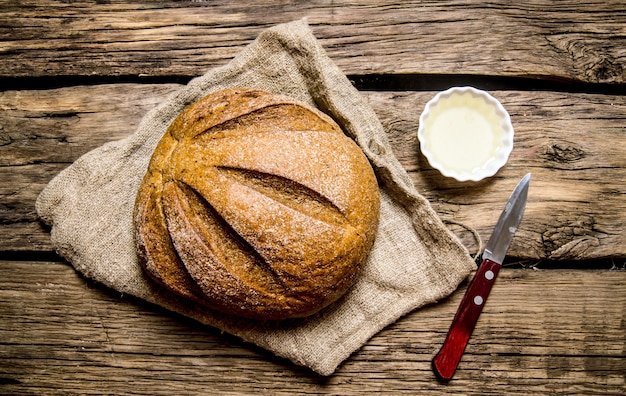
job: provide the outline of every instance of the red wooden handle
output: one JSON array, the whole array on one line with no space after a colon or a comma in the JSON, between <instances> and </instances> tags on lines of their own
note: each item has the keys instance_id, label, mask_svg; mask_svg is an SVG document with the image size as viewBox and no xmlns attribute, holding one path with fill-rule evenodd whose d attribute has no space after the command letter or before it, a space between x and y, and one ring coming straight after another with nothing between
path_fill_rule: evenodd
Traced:
<instances>
[{"instance_id":1,"label":"red wooden handle","mask_svg":"<svg viewBox=\"0 0 626 396\"><path fill-rule=\"evenodd\" d=\"M498 273L501 265L486 258L481 264L463 298L453 320L446 339L441 349L433 359L433 369L438 377L445 380L451 379L454 374L478 319Z\"/></svg>"}]
</instances>

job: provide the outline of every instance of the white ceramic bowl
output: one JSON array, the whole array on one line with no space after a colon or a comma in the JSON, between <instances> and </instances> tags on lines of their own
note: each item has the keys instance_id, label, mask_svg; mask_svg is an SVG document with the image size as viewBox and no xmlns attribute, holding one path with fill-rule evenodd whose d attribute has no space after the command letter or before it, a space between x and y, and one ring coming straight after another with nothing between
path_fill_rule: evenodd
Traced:
<instances>
[{"instance_id":1,"label":"white ceramic bowl","mask_svg":"<svg viewBox=\"0 0 626 396\"><path fill-rule=\"evenodd\" d=\"M441 172L444 176L451 177L459 181L477 181L494 175L507 161L513 147L514 130L508 113L499 101L486 92L470 87L454 87L439 93L427 103L419 119L418 137L421 150L431 166Z\"/></svg>"}]
</instances>

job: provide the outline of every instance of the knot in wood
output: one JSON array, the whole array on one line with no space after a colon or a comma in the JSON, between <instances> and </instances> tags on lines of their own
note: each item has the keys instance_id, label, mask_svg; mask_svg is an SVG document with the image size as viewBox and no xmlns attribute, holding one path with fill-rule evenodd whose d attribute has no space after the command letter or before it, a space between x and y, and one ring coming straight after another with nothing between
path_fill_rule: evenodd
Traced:
<instances>
[{"instance_id":1,"label":"knot in wood","mask_svg":"<svg viewBox=\"0 0 626 396\"><path fill-rule=\"evenodd\" d=\"M590 70L592 79L595 82L603 83L624 82L625 78L625 72L622 66L611 57L603 57L600 61L595 64Z\"/></svg>"},{"instance_id":2,"label":"knot in wood","mask_svg":"<svg viewBox=\"0 0 626 396\"><path fill-rule=\"evenodd\" d=\"M544 155L547 160L559 163L569 163L581 160L586 156L586 152L581 148L571 143L567 142L562 142L558 143L554 143L547 146L544 152Z\"/></svg>"},{"instance_id":3,"label":"knot in wood","mask_svg":"<svg viewBox=\"0 0 626 396\"><path fill-rule=\"evenodd\" d=\"M543 232L542 240L547 253L546 257L554 259L558 259L562 257L571 257L574 247L578 246L577 254L585 253L582 247L597 244L598 240L596 237L597 232L594 229L596 221L593 216L587 215L581 215L571 218L564 215L555 219L555 226L549 228ZM583 241L587 241L583 244L579 244ZM583 256L578 256L578 260Z\"/></svg>"}]
</instances>

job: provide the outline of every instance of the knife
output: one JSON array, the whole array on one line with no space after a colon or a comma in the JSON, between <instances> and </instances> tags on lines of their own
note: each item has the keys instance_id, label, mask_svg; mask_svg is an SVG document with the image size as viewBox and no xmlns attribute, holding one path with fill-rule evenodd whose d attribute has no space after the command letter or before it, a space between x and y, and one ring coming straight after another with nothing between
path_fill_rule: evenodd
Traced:
<instances>
[{"instance_id":1,"label":"knife","mask_svg":"<svg viewBox=\"0 0 626 396\"><path fill-rule=\"evenodd\" d=\"M455 372L461 358L501 267L511 241L521 221L526 204L531 173L527 173L521 180L513 191L498 221L482 255L482 261L459 306L451 325L444 344L433 360L433 370L438 377L443 380L450 380Z\"/></svg>"}]
</instances>

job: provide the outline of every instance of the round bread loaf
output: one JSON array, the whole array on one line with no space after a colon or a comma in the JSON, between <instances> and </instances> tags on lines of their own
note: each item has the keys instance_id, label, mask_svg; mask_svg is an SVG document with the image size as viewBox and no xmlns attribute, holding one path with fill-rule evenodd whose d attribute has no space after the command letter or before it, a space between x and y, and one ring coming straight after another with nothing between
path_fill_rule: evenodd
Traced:
<instances>
[{"instance_id":1,"label":"round bread loaf","mask_svg":"<svg viewBox=\"0 0 626 396\"><path fill-rule=\"evenodd\" d=\"M254 319L283 319L313 314L337 299L353 284L373 243L378 223L379 197L377 182L369 162L355 143L347 137L333 120L318 110L283 96L247 89L228 89L211 94L186 108L173 122L156 147L137 195L134 214L135 236L140 262L150 276L173 292L222 312Z\"/></svg>"}]
</instances>

